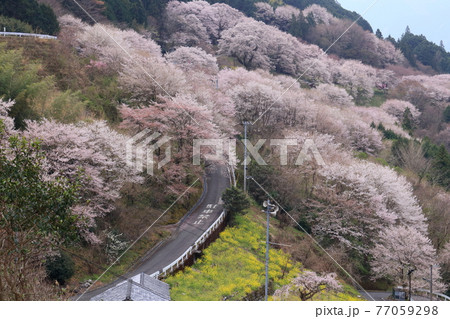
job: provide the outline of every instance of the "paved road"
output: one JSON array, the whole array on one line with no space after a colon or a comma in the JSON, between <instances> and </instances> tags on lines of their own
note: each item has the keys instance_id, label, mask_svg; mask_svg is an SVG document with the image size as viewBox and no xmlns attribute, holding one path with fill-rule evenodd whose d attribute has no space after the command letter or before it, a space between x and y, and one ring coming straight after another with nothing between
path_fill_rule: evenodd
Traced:
<instances>
[{"instance_id":1,"label":"paved road","mask_svg":"<svg viewBox=\"0 0 450 319\"><path fill-rule=\"evenodd\" d=\"M360 291L361 296L367 300L372 301L372 297L376 301L390 301L389 297L392 296L392 292L378 291L367 291L367 293L364 292L360 290L359 293ZM422 296L414 295L413 293L413 300L416 301L429 301L429 298L427 298ZM366 294L369 293L370 297Z\"/></svg>"},{"instance_id":2,"label":"paved road","mask_svg":"<svg viewBox=\"0 0 450 319\"><path fill-rule=\"evenodd\" d=\"M392 293L393 292L377 291L367 291L367 293L361 290L359 290L361 297L367 299L365 300L372 301L374 298L375 300L376 301L385 301Z\"/></svg>"},{"instance_id":3,"label":"paved road","mask_svg":"<svg viewBox=\"0 0 450 319\"><path fill-rule=\"evenodd\" d=\"M183 254L214 222L219 217L223 210L221 202L221 196L223 192L229 185L229 177L227 171L226 166L215 164L211 164L206 168L205 179L206 188L202 197L191 212L185 218L181 223L178 230L171 238L155 249L149 251L142 262L130 272L122 277L130 278L139 273L153 274L171 263ZM110 284L85 293L79 300L89 300L94 296L103 292L109 288L116 285L125 279L121 278Z\"/></svg>"}]
</instances>

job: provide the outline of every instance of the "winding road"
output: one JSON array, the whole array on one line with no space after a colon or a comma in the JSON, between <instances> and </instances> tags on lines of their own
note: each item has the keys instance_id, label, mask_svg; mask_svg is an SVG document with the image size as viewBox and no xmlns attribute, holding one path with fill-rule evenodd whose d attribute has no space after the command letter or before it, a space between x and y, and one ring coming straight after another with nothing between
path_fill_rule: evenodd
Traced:
<instances>
[{"instance_id":1,"label":"winding road","mask_svg":"<svg viewBox=\"0 0 450 319\"><path fill-rule=\"evenodd\" d=\"M213 224L223 211L223 207L221 201L221 196L224 190L229 187L230 181L226 166L218 164L212 163L205 168L204 190L202 196L189 213L181 221L176 232L167 240L160 245L149 251L134 268L134 269L112 283L85 293L80 298L76 297L73 299L82 300L89 300L93 297L124 281L124 277L130 278L138 274L143 273L150 275L161 270L179 257Z\"/></svg>"}]
</instances>

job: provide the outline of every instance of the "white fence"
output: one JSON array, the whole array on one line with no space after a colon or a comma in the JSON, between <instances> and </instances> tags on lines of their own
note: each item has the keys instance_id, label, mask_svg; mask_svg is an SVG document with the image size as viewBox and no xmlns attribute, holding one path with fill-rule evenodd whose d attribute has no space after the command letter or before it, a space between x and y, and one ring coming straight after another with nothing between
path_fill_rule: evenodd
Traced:
<instances>
[{"instance_id":1,"label":"white fence","mask_svg":"<svg viewBox=\"0 0 450 319\"><path fill-rule=\"evenodd\" d=\"M219 217L201 236L195 243L191 246L179 257L173 262L161 270L154 273L150 275L151 277L158 278L161 276L164 277L168 274L172 273L174 271L184 264L188 259L200 246L202 244L206 241L209 237L220 225L224 221L226 216L226 212L224 210Z\"/></svg>"},{"instance_id":2,"label":"white fence","mask_svg":"<svg viewBox=\"0 0 450 319\"><path fill-rule=\"evenodd\" d=\"M444 294L438 293L434 293L433 291L433 297L437 297L433 299L442 299L440 300L450 301L450 297ZM425 289L416 289L415 291L417 292L424 293L429 297L430 293L430 291Z\"/></svg>"},{"instance_id":3,"label":"white fence","mask_svg":"<svg viewBox=\"0 0 450 319\"><path fill-rule=\"evenodd\" d=\"M27 37L31 37L45 39L50 39L55 40L58 38L55 36L40 34L25 33L11 32L0 32L0 36L4 36L2 37L8 36Z\"/></svg>"}]
</instances>

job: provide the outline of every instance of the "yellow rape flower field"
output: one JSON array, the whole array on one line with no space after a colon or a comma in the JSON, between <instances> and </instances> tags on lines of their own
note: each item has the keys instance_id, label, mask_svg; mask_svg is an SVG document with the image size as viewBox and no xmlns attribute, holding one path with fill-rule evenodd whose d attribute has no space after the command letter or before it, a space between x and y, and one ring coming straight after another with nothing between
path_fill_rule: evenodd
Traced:
<instances>
[{"instance_id":1,"label":"yellow rape flower field","mask_svg":"<svg viewBox=\"0 0 450 319\"><path fill-rule=\"evenodd\" d=\"M203 255L192 267L188 267L172 276L168 277L166 281L171 287L171 300L185 301L256 300L263 298L264 294L265 270L265 226L262 219L257 217L255 211L251 211L247 214L242 216L236 216L234 227L227 227L216 241L203 251ZM278 249L271 247L270 252L269 274L270 280L270 291L273 291L288 283L303 270L301 263L293 261L290 255ZM314 300L358 300L357 291L347 285L343 285L343 292L337 293L325 293L315 296ZM272 230L277 231L274 225Z\"/></svg>"}]
</instances>

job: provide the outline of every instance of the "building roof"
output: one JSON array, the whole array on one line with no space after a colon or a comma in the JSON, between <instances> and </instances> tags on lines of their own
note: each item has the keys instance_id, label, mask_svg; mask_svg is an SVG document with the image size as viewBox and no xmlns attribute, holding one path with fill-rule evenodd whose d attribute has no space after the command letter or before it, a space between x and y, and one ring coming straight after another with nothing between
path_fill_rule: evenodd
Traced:
<instances>
[{"instance_id":1,"label":"building roof","mask_svg":"<svg viewBox=\"0 0 450 319\"><path fill-rule=\"evenodd\" d=\"M91 301L126 301L124 300L133 301L170 301L170 286L163 282L148 275L142 273L126 281L124 281L100 294L92 298Z\"/></svg>"}]
</instances>

